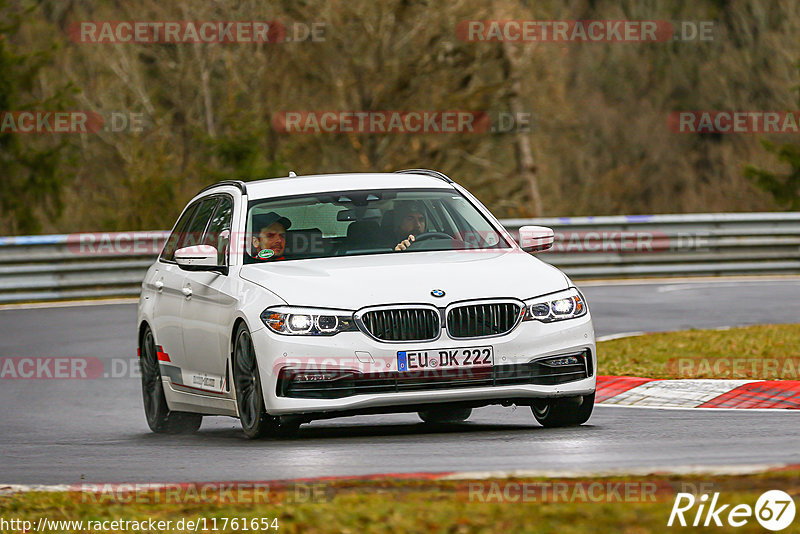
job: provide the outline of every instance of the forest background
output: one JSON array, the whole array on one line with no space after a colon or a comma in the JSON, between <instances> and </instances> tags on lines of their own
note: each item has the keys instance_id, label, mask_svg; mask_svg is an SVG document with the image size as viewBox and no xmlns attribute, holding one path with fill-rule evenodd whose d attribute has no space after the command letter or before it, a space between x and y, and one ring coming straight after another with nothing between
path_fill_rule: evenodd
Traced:
<instances>
[{"instance_id":1,"label":"forest background","mask_svg":"<svg viewBox=\"0 0 800 534\"><path fill-rule=\"evenodd\" d=\"M169 229L186 202L202 187L225 178L249 180L297 174L382 171L419 167L441 170L472 191L500 218L624 214L800 210L798 134L675 133L669 126L670 113L685 110L798 111L800 4L794 1L744 0L511 1L313 0L266 2L254 0L225 1L0 0L0 110L85 110L100 114L114 129L82 134L36 134L0 131L0 235ZM518 119L514 128L476 133L285 133L275 126L287 111L467 110L487 114L495 127L504 116ZM666 42L473 42L458 34L458 24L471 20L667 20L679 32ZM290 40L277 43L85 43L69 32L80 21L143 21L281 21ZM711 34L689 36L702 23L710 24Z\"/></svg>"}]
</instances>

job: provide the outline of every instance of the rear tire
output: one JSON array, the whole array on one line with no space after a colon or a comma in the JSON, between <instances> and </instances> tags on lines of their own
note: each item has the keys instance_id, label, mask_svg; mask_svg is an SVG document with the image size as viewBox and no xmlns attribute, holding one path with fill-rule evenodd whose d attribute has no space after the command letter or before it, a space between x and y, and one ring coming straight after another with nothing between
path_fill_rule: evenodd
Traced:
<instances>
[{"instance_id":1,"label":"rear tire","mask_svg":"<svg viewBox=\"0 0 800 534\"><path fill-rule=\"evenodd\" d=\"M234 347L233 362L233 374L237 406L242 427L246 436L251 439L257 439L269 436L284 438L292 437L296 435L299 429L299 423L280 417L271 416L266 412L263 397L263 393L255 350L249 332L243 323L237 330Z\"/></svg>"},{"instance_id":2,"label":"rear tire","mask_svg":"<svg viewBox=\"0 0 800 534\"><path fill-rule=\"evenodd\" d=\"M578 426L588 421L592 413L595 399L595 392L589 395L570 397L546 399L538 399L531 405L531 409L535 418L542 426L550 428L555 427L559 427Z\"/></svg>"},{"instance_id":3,"label":"rear tire","mask_svg":"<svg viewBox=\"0 0 800 534\"><path fill-rule=\"evenodd\" d=\"M195 432L201 427L203 415L185 412L170 411L166 402L154 338L149 327L145 327L140 340L140 361L143 401L148 425L152 432L174 434Z\"/></svg>"},{"instance_id":4,"label":"rear tire","mask_svg":"<svg viewBox=\"0 0 800 534\"><path fill-rule=\"evenodd\" d=\"M452 408L440 407L418 412L420 419L427 423L457 423L465 421L469 418L472 412L472 408Z\"/></svg>"}]
</instances>

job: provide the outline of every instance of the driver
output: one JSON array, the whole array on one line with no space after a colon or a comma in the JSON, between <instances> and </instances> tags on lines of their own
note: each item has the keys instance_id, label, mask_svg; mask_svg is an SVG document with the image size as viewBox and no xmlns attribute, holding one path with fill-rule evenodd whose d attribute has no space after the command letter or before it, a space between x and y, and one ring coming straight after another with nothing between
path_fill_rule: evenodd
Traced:
<instances>
[{"instance_id":1,"label":"driver","mask_svg":"<svg viewBox=\"0 0 800 534\"><path fill-rule=\"evenodd\" d=\"M418 201L406 201L399 204L395 207L394 220L394 239L400 241L394 246L394 251L405 251L415 240L415 236L426 232L426 220L424 207L422 203Z\"/></svg>"},{"instance_id":2,"label":"driver","mask_svg":"<svg viewBox=\"0 0 800 534\"><path fill-rule=\"evenodd\" d=\"M270 261L283 260L286 241L286 231L291 225L290 220L274 212L270 212L262 215L253 216L253 229L252 244L255 250L253 257L259 260Z\"/></svg>"}]
</instances>

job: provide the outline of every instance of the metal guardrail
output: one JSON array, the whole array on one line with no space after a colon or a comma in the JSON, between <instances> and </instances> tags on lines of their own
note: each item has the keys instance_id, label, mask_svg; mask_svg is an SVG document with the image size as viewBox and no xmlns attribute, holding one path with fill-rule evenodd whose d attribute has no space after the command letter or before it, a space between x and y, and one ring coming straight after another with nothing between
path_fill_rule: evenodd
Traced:
<instances>
[{"instance_id":1,"label":"metal guardrail","mask_svg":"<svg viewBox=\"0 0 800 534\"><path fill-rule=\"evenodd\" d=\"M556 233L556 242L553 250L540 255L542 259L560 268L574 279L627 277L756 274L800 274L800 212L782 213L703 214L583 217L503 220L503 224L513 232L523 225L532 224L552 227Z\"/></svg>"},{"instance_id":2,"label":"metal guardrail","mask_svg":"<svg viewBox=\"0 0 800 534\"><path fill-rule=\"evenodd\" d=\"M513 219L501 221L514 235L522 225L550 226L557 233L554 249L538 256L545 261L557 266L574 279L632 277L755 274L800 274L800 212L785 213L706 214ZM144 273L162 247L169 232L142 232L0 237L0 303L138 295Z\"/></svg>"},{"instance_id":3,"label":"metal guardrail","mask_svg":"<svg viewBox=\"0 0 800 534\"><path fill-rule=\"evenodd\" d=\"M0 303L6 303L108 297L139 296L143 275L157 256L169 233L164 231L144 232L93 233L38 236L0 237Z\"/></svg>"}]
</instances>

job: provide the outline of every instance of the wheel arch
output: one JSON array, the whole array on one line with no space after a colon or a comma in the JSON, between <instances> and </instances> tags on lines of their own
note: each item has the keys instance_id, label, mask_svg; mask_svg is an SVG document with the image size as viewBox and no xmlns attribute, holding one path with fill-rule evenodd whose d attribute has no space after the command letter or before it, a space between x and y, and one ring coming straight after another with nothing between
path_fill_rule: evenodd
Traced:
<instances>
[{"instance_id":1,"label":"wheel arch","mask_svg":"<svg viewBox=\"0 0 800 534\"><path fill-rule=\"evenodd\" d=\"M141 344L145 329L149 328L152 333L153 330L146 319L141 321L138 327L137 340L137 349L141 349Z\"/></svg>"},{"instance_id":2,"label":"wheel arch","mask_svg":"<svg viewBox=\"0 0 800 534\"><path fill-rule=\"evenodd\" d=\"M243 317L239 316L234 320L232 328L230 333L229 356L232 363L236 340L236 335L240 325L244 325L249 330L249 326L246 321Z\"/></svg>"}]
</instances>

